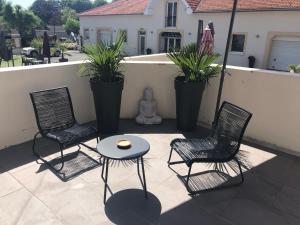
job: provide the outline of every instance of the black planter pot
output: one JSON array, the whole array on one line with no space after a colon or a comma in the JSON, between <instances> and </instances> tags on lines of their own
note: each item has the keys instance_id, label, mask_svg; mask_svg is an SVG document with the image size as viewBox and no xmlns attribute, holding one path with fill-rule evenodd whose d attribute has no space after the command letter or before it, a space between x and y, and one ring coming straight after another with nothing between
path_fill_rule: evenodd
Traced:
<instances>
[{"instance_id":1,"label":"black planter pot","mask_svg":"<svg viewBox=\"0 0 300 225\"><path fill-rule=\"evenodd\" d=\"M205 83L199 83L185 82L183 77L175 77L176 104L176 109L177 129L184 131L192 131L196 126L200 106L204 89L205 89Z\"/></svg>"},{"instance_id":2,"label":"black planter pot","mask_svg":"<svg viewBox=\"0 0 300 225\"><path fill-rule=\"evenodd\" d=\"M114 133L118 131L119 125L120 109L122 93L124 82L123 78L119 78L116 82L104 82L100 80L90 79L90 83L93 94L96 114L98 131L101 133Z\"/></svg>"},{"instance_id":3,"label":"black planter pot","mask_svg":"<svg viewBox=\"0 0 300 225\"><path fill-rule=\"evenodd\" d=\"M68 59L66 58L61 58L60 57L59 62L68 62Z\"/></svg>"}]
</instances>

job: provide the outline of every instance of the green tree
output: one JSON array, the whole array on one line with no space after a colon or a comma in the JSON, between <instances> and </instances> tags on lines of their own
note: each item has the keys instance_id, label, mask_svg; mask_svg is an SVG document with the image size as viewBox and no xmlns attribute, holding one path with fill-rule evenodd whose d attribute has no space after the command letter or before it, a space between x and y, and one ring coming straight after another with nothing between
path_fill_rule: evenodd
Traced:
<instances>
[{"instance_id":1,"label":"green tree","mask_svg":"<svg viewBox=\"0 0 300 225\"><path fill-rule=\"evenodd\" d=\"M64 26L64 28L68 35L69 34L72 32L76 34L79 34L80 26L79 21L76 19L72 18L68 18Z\"/></svg>"},{"instance_id":2,"label":"green tree","mask_svg":"<svg viewBox=\"0 0 300 225\"><path fill-rule=\"evenodd\" d=\"M9 27L14 27L15 25L15 19L14 10L11 4L9 3L7 4L5 4L2 11L3 15L3 19L4 21L8 26Z\"/></svg>"},{"instance_id":3,"label":"green tree","mask_svg":"<svg viewBox=\"0 0 300 225\"><path fill-rule=\"evenodd\" d=\"M32 31L35 29L41 28L43 24L40 18L33 13L33 12L29 10L25 10L20 6L16 5L18 6L13 7L10 3L4 5L3 12L3 20L6 25L8 29L17 29L19 32L21 36L22 42L24 44L28 43L33 37Z\"/></svg>"},{"instance_id":4,"label":"green tree","mask_svg":"<svg viewBox=\"0 0 300 225\"><path fill-rule=\"evenodd\" d=\"M68 7L73 9L77 12L80 12L85 11L89 9L93 8L93 5L91 1L89 0L61 0L61 4L63 8Z\"/></svg>"},{"instance_id":5,"label":"green tree","mask_svg":"<svg viewBox=\"0 0 300 225\"><path fill-rule=\"evenodd\" d=\"M63 9L62 18L62 23L65 24L66 24L67 19L70 18L77 19L77 14L75 10L68 7L67 7Z\"/></svg>"},{"instance_id":6,"label":"green tree","mask_svg":"<svg viewBox=\"0 0 300 225\"><path fill-rule=\"evenodd\" d=\"M54 0L35 0L30 8L37 16L41 18L42 21L46 24L50 24L51 20L54 18L60 17L61 6L59 1Z\"/></svg>"},{"instance_id":7,"label":"green tree","mask_svg":"<svg viewBox=\"0 0 300 225\"><path fill-rule=\"evenodd\" d=\"M93 7L97 7L107 4L107 1L105 0L94 0L93 5Z\"/></svg>"},{"instance_id":8,"label":"green tree","mask_svg":"<svg viewBox=\"0 0 300 225\"><path fill-rule=\"evenodd\" d=\"M5 4L5 1L4 0L0 0L0 16L2 16L2 10Z\"/></svg>"}]
</instances>

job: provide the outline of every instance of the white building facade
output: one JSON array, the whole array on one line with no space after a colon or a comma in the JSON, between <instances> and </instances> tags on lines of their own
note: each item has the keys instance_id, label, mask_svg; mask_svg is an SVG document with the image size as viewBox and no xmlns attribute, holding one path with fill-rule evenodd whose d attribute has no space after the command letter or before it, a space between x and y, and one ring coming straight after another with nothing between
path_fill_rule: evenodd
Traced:
<instances>
[{"instance_id":1,"label":"white building facade","mask_svg":"<svg viewBox=\"0 0 300 225\"><path fill-rule=\"evenodd\" d=\"M127 32L127 39L125 45L125 52L129 55L137 55L149 53L160 53L169 51L172 49L181 47L188 44L197 42L198 28L199 19L203 21L204 26L212 20L215 30L215 53L224 54L230 18L231 14L226 5L223 9L208 9L201 0L188 0L120 0L113 3L80 14L80 29L85 44L94 44L100 41L106 42L114 41L119 31ZM236 14L228 61L228 64L248 67L248 56L254 56L256 60L255 67L260 68L266 68L278 70L287 70L287 64L300 64L300 5L300 1L295 1L299 3L291 8L279 8L275 5L271 8L261 8L253 6L253 9L245 9L242 4ZM137 4L135 10L134 5L129 5L127 9L122 9L122 4ZM206 2L216 1L220 0L206 0ZM242 2L246 0L239 0Z\"/></svg>"}]
</instances>

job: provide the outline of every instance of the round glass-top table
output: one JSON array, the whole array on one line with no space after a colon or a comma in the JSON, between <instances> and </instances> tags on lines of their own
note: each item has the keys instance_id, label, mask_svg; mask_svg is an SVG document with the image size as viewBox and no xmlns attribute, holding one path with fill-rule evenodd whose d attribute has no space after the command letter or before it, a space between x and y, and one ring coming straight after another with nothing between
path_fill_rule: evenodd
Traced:
<instances>
[{"instance_id":1,"label":"round glass-top table","mask_svg":"<svg viewBox=\"0 0 300 225\"><path fill-rule=\"evenodd\" d=\"M120 160L118 161L127 160L131 160L137 163L137 167L138 175L144 190L145 194L145 198L147 198L147 192L143 157L150 149L150 144L144 139L140 137L131 135L114 135L116 136L111 136L100 141L97 145L97 150L102 157L104 158L103 163L101 176L105 184L104 189L104 205L106 201L106 194L108 188L110 190L108 186L108 177L109 161L112 160ZM130 143L130 147L126 149L118 147L118 142L122 140L129 141ZM144 177L141 177L140 170L140 165L141 163L142 175Z\"/></svg>"}]
</instances>

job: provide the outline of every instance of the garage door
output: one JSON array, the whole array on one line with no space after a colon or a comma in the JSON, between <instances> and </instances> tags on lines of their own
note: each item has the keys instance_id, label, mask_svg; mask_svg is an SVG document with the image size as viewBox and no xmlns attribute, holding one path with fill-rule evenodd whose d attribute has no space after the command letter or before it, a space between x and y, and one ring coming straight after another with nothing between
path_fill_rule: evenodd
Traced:
<instances>
[{"instance_id":1,"label":"garage door","mask_svg":"<svg viewBox=\"0 0 300 225\"><path fill-rule=\"evenodd\" d=\"M269 59L269 64L268 68L273 70L288 71L288 65L290 64L294 64L299 65L300 63L300 37L278 37L272 40L272 44L271 51Z\"/></svg>"}]
</instances>

